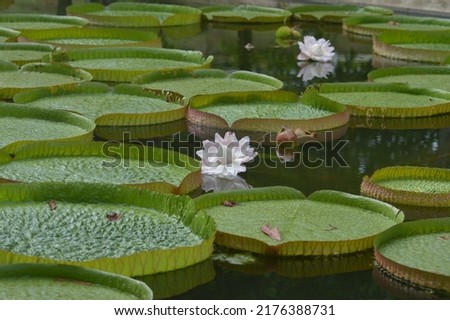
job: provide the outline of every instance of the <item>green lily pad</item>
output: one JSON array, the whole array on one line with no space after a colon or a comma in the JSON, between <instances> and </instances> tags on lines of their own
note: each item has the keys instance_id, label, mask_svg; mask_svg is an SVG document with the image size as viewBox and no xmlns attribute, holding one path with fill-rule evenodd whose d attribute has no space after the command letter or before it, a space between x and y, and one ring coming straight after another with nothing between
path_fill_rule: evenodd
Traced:
<instances>
[{"instance_id":1,"label":"green lily pad","mask_svg":"<svg viewBox=\"0 0 450 320\"><path fill-rule=\"evenodd\" d=\"M210 6L201 8L204 16L210 21L224 23L284 23L293 15L290 11L282 9L251 5L239 5L237 6Z\"/></svg>"},{"instance_id":2,"label":"green lily pad","mask_svg":"<svg viewBox=\"0 0 450 320\"><path fill-rule=\"evenodd\" d=\"M442 114L450 113L450 95L446 92L439 92L422 88L409 87L408 85L399 83L386 83L348 82L346 83L327 83L311 86L306 91L313 92L331 100L345 105L349 113L356 116L377 117L404 118L432 116Z\"/></svg>"},{"instance_id":3,"label":"green lily pad","mask_svg":"<svg viewBox=\"0 0 450 320\"><path fill-rule=\"evenodd\" d=\"M314 22L321 21L329 23L341 23L344 18L355 16L368 15L393 15L393 10L380 7L375 7L371 6L361 7L354 5L302 5L288 8L294 15L294 17L303 21L310 21Z\"/></svg>"},{"instance_id":4,"label":"green lily pad","mask_svg":"<svg viewBox=\"0 0 450 320\"><path fill-rule=\"evenodd\" d=\"M92 78L91 74L83 70L74 68L61 64L39 63L29 63L24 65L20 68L13 63L0 61L0 99L10 99L17 93L31 89L44 88L54 89L58 87L68 88L85 81L90 81Z\"/></svg>"},{"instance_id":5,"label":"green lily pad","mask_svg":"<svg viewBox=\"0 0 450 320\"><path fill-rule=\"evenodd\" d=\"M403 166L387 167L375 171L371 177L365 176L361 185L361 194L390 203L403 210L408 220L409 219L432 218L450 216L450 169Z\"/></svg>"},{"instance_id":6,"label":"green lily pad","mask_svg":"<svg viewBox=\"0 0 450 320\"><path fill-rule=\"evenodd\" d=\"M398 209L380 201L336 191L319 191L314 193L307 198L300 192L294 189L286 187L269 187L246 190L230 191L207 194L194 199L197 208L202 209L215 220L217 227L216 243L222 245L233 248L262 254L286 256L311 255L334 255L366 250L371 248L374 236L380 232L394 225L403 221L403 215ZM260 231L263 226L271 228L277 228L281 237L280 242ZM223 201L233 201L237 205L229 206L223 205Z\"/></svg>"},{"instance_id":7,"label":"green lily pad","mask_svg":"<svg viewBox=\"0 0 450 320\"><path fill-rule=\"evenodd\" d=\"M274 92L247 92L218 94L193 97L190 102L190 107L187 113L187 118L189 122L199 126L204 126L212 128L227 129L250 132L259 132L264 134L277 132L284 126L291 128L300 128L314 132L338 129L347 124L348 120L348 113L342 105L332 102L317 95L304 95L299 99L296 94L284 91Z\"/></svg>"},{"instance_id":8,"label":"green lily pad","mask_svg":"<svg viewBox=\"0 0 450 320\"><path fill-rule=\"evenodd\" d=\"M67 48L74 48L102 46L140 46L161 47L161 41L155 32L136 30L113 28L69 28L65 29L37 30L29 30L23 31L17 41L43 42L60 47Z\"/></svg>"},{"instance_id":9,"label":"green lily pad","mask_svg":"<svg viewBox=\"0 0 450 320\"><path fill-rule=\"evenodd\" d=\"M450 20L446 19L418 17L410 16L394 15L392 16L371 16L351 17L343 20L343 30L347 32L361 35L370 36L376 35L384 31L395 30L420 31L429 31L433 32L438 31L446 31L450 30Z\"/></svg>"},{"instance_id":10,"label":"green lily pad","mask_svg":"<svg viewBox=\"0 0 450 320\"><path fill-rule=\"evenodd\" d=\"M437 32L423 31L387 31L374 38L373 45L373 52L379 55L391 58L404 60L434 63L443 63L443 62L450 52L450 32L446 31Z\"/></svg>"},{"instance_id":11,"label":"green lily pad","mask_svg":"<svg viewBox=\"0 0 450 320\"><path fill-rule=\"evenodd\" d=\"M377 236L374 242L375 248L375 257L378 264L389 273L401 279L421 286L450 292L450 270L448 266L450 265L450 218L420 220L406 223L395 226L383 232Z\"/></svg>"},{"instance_id":12,"label":"green lily pad","mask_svg":"<svg viewBox=\"0 0 450 320\"><path fill-rule=\"evenodd\" d=\"M382 83L405 83L411 86L421 87L431 89L438 89L450 92L450 67L419 66L409 67L395 67L379 69L369 72L368 77L369 81L372 81Z\"/></svg>"},{"instance_id":13,"label":"green lily pad","mask_svg":"<svg viewBox=\"0 0 450 320\"><path fill-rule=\"evenodd\" d=\"M283 85L282 81L266 75L245 71L238 71L228 74L224 71L217 69L201 69L192 71L180 70L176 70L169 72L157 71L135 78L133 82L153 91L167 91L176 92L188 99L195 95L212 94L228 92L253 91L271 91L281 89Z\"/></svg>"},{"instance_id":14,"label":"green lily pad","mask_svg":"<svg viewBox=\"0 0 450 320\"><path fill-rule=\"evenodd\" d=\"M15 30L3 27L0 27L0 43L7 41L9 39L13 38L15 39L20 33L20 32Z\"/></svg>"},{"instance_id":15,"label":"green lily pad","mask_svg":"<svg viewBox=\"0 0 450 320\"><path fill-rule=\"evenodd\" d=\"M2 14L0 17L0 27L8 28L21 31L22 30L54 29L66 28L75 27L81 27L87 24L88 20L82 18L41 14Z\"/></svg>"},{"instance_id":16,"label":"green lily pad","mask_svg":"<svg viewBox=\"0 0 450 320\"><path fill-rule=\"evenodd\" d=\"M38 62L42 60L43 56L50 52L54 50L54 46L43 44L34 44L28 43L27 44L21 43L0 43L0 49L2 53L2 60L14 63L20 66L32 62Z\"/></svg>"},{"instance_id":17,"label":"green lily pad","mask_svg":"<svg viewBox=\"0 0 450 320\"><path fill-rule=\"evenodd\" d=\"M205 215L194 210L190 198L158 193L146 190L107 185L79 183L70 184L54 183L36 183L31 184L0 184L0 263L30 262L53 263L82 266L129 276L136 276L168 271L186 267L207 259L211 253L215 229L214 221Z\"/></svg>"},{"instance_id":18,"label":"green lily pad","mask_svg":"<svg viewBox=\"0 0 450 320\"><path fill-rule=\"evenodd\" d=\"M175 5L169 5L142 3L136 3L116 2L105 7L101 4L96 3L86 4L77 4L66 7L67 14L87 18L91 24L100 25L127 27L148 27L171 26L187 25L200 23L201 19L201 10L187 6Z\"/></svg>"},{"instance_id":19,"label":"green lily pad","mask_svg":"<svg viewBox=\"0 0 450 320\"><path fill-rule=\"evenodd\" d=\"M21 148L15 153L14 159L6 160L0 159L0 180L27 182L78 182L119 184L144 188L167 193L187 193L200 187L201 183L200 167L198 161L185 155L169 150L151 147L105 142L78 143L80 142L52 143L34 143Z\"/></svg>"},{"instance_id":20,"label":"green lily pad","mask_svg":"<svg viewBox=\"0 0 450 320\"><path fill-rule=\"evenodd\" d=\"M186 107L178 102L172 102L166 101L166 97L156 95L151 92L146 92L140 86L125 84L120 84L112 88L105 84L91 82L87 82L79 85L73 88L56 90L44 89L32 90L21 93L14 96L14 101L18 103L23 103L31 107L36 107L51 110L65 110L75 112L83 115L95 122L100 126L140 126L175 121L185 117Z\"/></svg>"},{"instance_id":21,"label":"green lily pad","mask_svg":"<svg viewBox=\"0 0 450 320\"><path fill-rule=\"evenodd\" d=\"M153 299L153 294L151 289L142 282L134 279L119 275L102 271L73 266L37 264L12 264L0 266L0 283L2 290L0 293L0 299L15 300L115 300L145 299L149 300Z\"/></svg>"},{"instance_id":22,"label":"green lily pad","mask_svg":"<svg viewBox=\"0 0 450 320\"><path fill-rule=\"evenodd\" d=\"M104 81L125 82L131 82L134 77L157 70L163 71L177 69L184 69L189 70L209 67L214 57L204 58L201 52L172 49L133 47L127 48L103 48L74 49L68 50L63 53L51 54L44 58L45 60L66 63L76 68L81 68L91 73L94 80Z\"/></svg>"},{"instance_id":23,"label":"green lily pad","mask_svg":"<svg viewBox=\"0 0 450 320\"><path fill-rule=\"evenodd\" d=\"M61 140L90 141L95 127L94 123L82 116L62 111L52 110L53 111L36 108L32 108L22 105L2 102L0 105L0 149L6 152L13 153L23 145L33 141L52 140Z\"/></svg>"}]
</instances>

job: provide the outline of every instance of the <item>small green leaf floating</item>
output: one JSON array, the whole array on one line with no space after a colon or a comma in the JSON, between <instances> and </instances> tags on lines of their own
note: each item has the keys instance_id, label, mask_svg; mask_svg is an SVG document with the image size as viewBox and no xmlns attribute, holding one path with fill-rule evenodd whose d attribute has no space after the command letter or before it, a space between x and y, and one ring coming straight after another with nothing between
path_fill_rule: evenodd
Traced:
<instances>
[{"instance_id":1,"label":"small green leaf floating","mask_svg":"<svg viewBox=\"0 0 450 320\"><path fill-rule=\"evenodd\" d=\"M300 192L294 189L286 187L267 187L248 190L230 191L203 195L193 200L197 208L202 209L215 220L217 227L216 243L232 248L249 251L261 254L287 256L333 255L350 253L369 249L373 246L372 242L375 235L392 226L403 221L403 214L397 209L385 203L372 199L336 191L319 191L314 193L307 198ZM271 238L260 230L265 225L278 228L281 238L281 242ZM237 204L232 207L224 206L223 201L233 201Z\"/></svg>"},{"instance_id":2,"label":"small green leaf floating","mask_svg":"<svg viewBox=\"0 0 450 320\"><path fill-rule=\"evenodd\" d=\"M0 17L0 27L8 28L21 31L22 30L32 30L51 29L55 29L75 27L81 27L87 24L89 21L83 18L51 15L41 14L2 14Z\"/></svg>"},{"instance_id":3,"label":"small green leaf floating","mask_svg":"<svg viewBox=\"0 0 450 320\"><path fill-rule=\"evenodd\" d=\"M23 145L33 141L52 141L57 140L90 141L96 124L82 116L64 111L52 110L53 111L37 108L32 108L17 104L2 102L0 105L0 150L13 154Z\"/></svg>"},{"instance_id":4,"label":"small green leaf floating","mask_svg":"<svg viewBox=\"0 0 450 320\"><path fill-rule=\"evenodd\" d=\"M393 15L393 10L380 7L369 6L365 7L361 7L354 5L302 5L298 6L290 7L287 9L293 13L295 18L304 21L309 21L316 22L320 21L330 23L341 23L343 19L353 16L376 15Z\"/></svg>"},{"instance_id":5,"label":"small green leaf floating","mask_svg":"<svg viewBox=\"0 0 450 320\"><path fill-rule=\"evenodd\" d=\"M0 266L0 284L2 288L0 295L0 300L103 300L131 300L142 299L149 300L153 299L153 294L151 289L142 282L131 278L107 272L91 269L73 266L37 264L12 264Z\"/></svg>"},{"instance_id":6,"label":"small green leaf floating","mask_svg":"<svg viewBox=\"0 0 450 320\"><path fill-rule=\"evenodd\" d=\"M170 96L157 95L151 92L146 91L141 87L136 85L122 84L117 85L113 88L105 84L93 82L89 82L80 84L72 88L66 89L45 89L31 90L14 95L14 101L18 103L22 103L28 106L52 110L65 110L75 112L83 115L95 122L99 126L141 126L169 122L185 118L186 108L181 102L169 101Z\"/></svg>"},{"instance_id":7,"label":"small green leaf floating","mask_svg":"<svg viewBox=\"0 0 450 320\"><path fill-rule=\"evenodd\" d=\"M197 160L170 150L109 142L61 142L57 143L47 142L37 142L20 148L15 154L13 159L0 159L0 180L27 182L84 182L134 186L169 193L187 193L201 186L201 178L199 164Z\"/></svg>"},{"instance_id":8,"label":"small green leaf floating","mask_svg":"<svg viewBox=\"0 0 450 320\"><path fill-rule=\"evenodd\" d=\"M63 53L53 54L44 57L44 61L55 62L62 62L70 65L76 68L81 68L91 73L94 80L120 82L131 82L136 76L158 70L163 71L178 69L183 69L190 70L204 68L208 68L213 60L212 56L204 58L202 53L198 51L192 51L172 49L134 47L100 48L74 49L70 49Z\"/></svg>"},{"instance_id":9,"label":"small green leaf floating","mask_svg":"<svg viewBox=\"0 0 450 320\"><path fill-rule=\"evenodd\" d=\"M449 113L450 111L450 94L446 92L438 92L434 90L429 90L425 88L409 87L408 85L400 83L387 83L348 82L344 83L324 83L308 87L305 93L314 93L346 106L350 115L372 117L407 118L430 116Z\"/></svg>"},{"instance_id":10,"label":"small green leaf floating","mask_svg":"<svg viewBox=\"0 0 450 320\"><path fill-rule=\"evenodd\" d=\"M201 10L192 7L177 5L169 5L142 3L115 2L105 7L101 4L96 3L84 4L76 4L68 6L66 9L67 14L83 17L89 20L90 24L119 27L137 27L182 26L201 23Z\"/></svg>"},{"instance_id":11,"label":"small green leaf floating","mask_svg":"<svg viewBox=\"0 0 450 320\"><path fill-rule=\"evenodd\" d=\"M216 69L202 69L193 71L179 70L175 70L167 72L161 71L157 71L135 78L133 82L154 91L167 91L176 92L188 99L196 95L213 94L227 92L254 91L271 91L281 89L283 83L277 79L266 75L245 71L237 71L229 74L222 70Z\"/></svg>"},{"instance_id":12,"label":"small green leaf floating","mask_svg":"<svg viewBox=\"0 0 450 320\"><path fill-rule=\"evenodd\" d=\"M0 61L0 99L10 99L17 93L31 89L44 88L55 89L53 88L61 87L68 88L85 81L89 81L92 79L92 75L85 71L80 69L73 68L69 66L61 64L41 63L27 63L20 68L15 64L8 62Z\"/></svg>"},{"instance_id":13,"label":"small green leaf floating","mask_svg":"<svg viewBox=\"0 0 450 320\"><path fill-rule=\"evenodd\" d=\"M276 23L284 23L293 15L290 11L282 9L251 5L240 5L238 6L211 6L202 8L202 13L209 21L225 23Z\"/></svg>"},{"instance_id":14,"label":"small green leaf floating","mask_svg":"<svg viewBox=\"0 0 450 320\"><path fill-rule=\"evenodd\" d=\"M20 66L31 62L40 62L43 56L54 50L54 46L44 44L16 43L0 43L0 49L2 53L2 60L14 63Z\"/></svg>"},{"instance_id":15,"label":"small green leaf floating","mask_svg":"<svg viewBox=\"0 0 450 320\"><path fill-rule=\"evenodd\" d=\"M397 225L383 232L377 236L374 243L375 247L375 257L378 264L384 269L394 276L420 286L441 290L450 293L450 218L419 220Z\"/></svg>"},{"instance_id":16,"label":"small green leaf floating","mask_svg":"<svg viewBox=\"0 0 450 320\"><path fill-rule=\"evenodd\" d=\"M88 267L129 276L138 276L168 271L186 267L207 259L211 253L215 229L214 221L202 213L197 213L194 209L190 198L163 194L146 190L106 185L78 183L70 184L54 183L0 184L0 263L30 262L51 263Z\"/></svg>"}]
</instances>

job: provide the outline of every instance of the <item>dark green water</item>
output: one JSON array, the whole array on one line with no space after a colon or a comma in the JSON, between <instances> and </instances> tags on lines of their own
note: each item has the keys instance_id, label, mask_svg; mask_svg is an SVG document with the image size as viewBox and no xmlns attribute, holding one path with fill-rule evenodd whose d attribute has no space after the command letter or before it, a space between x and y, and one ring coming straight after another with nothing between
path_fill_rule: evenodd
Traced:
<instances>
[{"instance_id":1,"label":"dark green water","mask_svg":"<svg viewBox=\"0 0 450 320\"><path fill-rule=\"evenodd\" d=\"M391 299L401 297L415 297L416 290L405 296L395 291L396 286L384 285L372 268L373 260L370 253L338 258L316 259L258 259L255 263L244 266L209 261L182 271L148 278L148 284L154 289L156 297L163 296L162 291L168 291L167 297L174 299ZM269 164L261 162L256 165L251 165L243 176L249 184L255 187L277 185L291 186L300 190L307 195L316 190L331 189L359 194L359 186L363 177L382 167L396 165L411 165L450 168L450 121L448 116L416 125L417 129L410 129L412 124L401 120L379 124L363 119L353 119L342 140L347 141L339 153L347 165L343 167L332 161L326 166L327 155L324 150L311 153L313 159L321 159L325 164L313 169L301 164L293 168L287 167L275 158ZM297 76L300 70L296 58L299 52L298 46L283 48L276 46L274 35L278 25L262 26L253 29L243 26L233 26L206 24L199 27L184 27L162 32L162 47L202 51L207 56L214 55L213 67L229 71L246 70L262 73L278 78L285 83L284 89L300 94L310 84L324 82L366 81L368 72L378 67L394 65L402 62L388 61L372 56L371 39L353 39L344 34L339 26L313 24L299 25L304 35L313 35L317 38L325 37L336 49L335 70L325 78L305 81ZM202 139L190 136L184 131L174 137L170 135L147 141L162 144L167 140L172 141L174 147L192 155ZM253 44L254 49L248 51L245 47L247 43ZM156 283L163 283L160 289L155 288ZM331 147L334 142L329 142L326 147ZM145 134L140 134L139 138L145 138Z\"/></svg>"}]
</instances>

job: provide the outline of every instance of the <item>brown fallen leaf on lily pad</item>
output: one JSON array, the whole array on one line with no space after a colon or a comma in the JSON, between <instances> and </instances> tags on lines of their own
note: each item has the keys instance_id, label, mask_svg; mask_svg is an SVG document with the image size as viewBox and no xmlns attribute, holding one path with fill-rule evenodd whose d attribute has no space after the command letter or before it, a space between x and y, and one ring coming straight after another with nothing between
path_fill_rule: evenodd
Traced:
<instances>
[{"instance_id":1,"label":"brown fallen leaf on lily pad","mask_svg":"<svg viewBox=\"0 0 450 320\"><path fill-rule=\"evenodd\" d=\"M50 210L51 211L53 211L57 209L57 204L56 200L50 200L46 203L48 203Z\"/></svg>"},{"instance_id":2,"label":"brown fallen leaf on lily pad","mask_svg":"<svg viewBox=\"0 0 450 320\"><path fill-rule=\"evenodd\" d=\"M266 224L261 227L261 231L272 239L277 241L281 241L281 236L277 227L271 228L270 227L268 224Z\"/></svg>"}]
</instances>

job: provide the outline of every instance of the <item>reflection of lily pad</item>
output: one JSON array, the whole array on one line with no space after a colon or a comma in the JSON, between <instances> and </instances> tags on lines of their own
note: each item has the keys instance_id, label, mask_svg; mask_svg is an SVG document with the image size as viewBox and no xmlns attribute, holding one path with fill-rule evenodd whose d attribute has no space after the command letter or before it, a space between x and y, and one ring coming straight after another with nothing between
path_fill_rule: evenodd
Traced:
<instances>
[{"instance_id":1,"label":"reflection of lily pad","mask_svg":"<svg viewBox=\"0 0 450 320\"><path fill-rule=\"evenodd\" d=\"M106 300L153 299L152 290L142 282L130 278L115 274L102 271L72 266L56 265L34 264L13 264L0 266L0 284L2 288L0 295L0 299L17 300L73 300Z\"/></svg>"},{"instance_id":2,"label":"reflection of lily pad","mask_svg":"<svg viewBox=\"0 0 450 320\"><path fill-rule=\"evenodd\" d=\"M294 189L285 187L271 187L246 190L229 191L203 195L193 200L198 208L202 209L215 220L217 227L216 243L222 245L233 248L262 254L286 256L309 255L329 255L342 254L365 250L371 248L373 239L376 234L403 220L403 214L398 213L398 209L377 200L348 194L336 191L317 191L305 199L302 193ZM274 240L261 231L262 225L268 225L272 228L277 228L281 236L281 241ZM238 204L232 207L222 205L225 200L236 202Z\"/></svg>"},{"instance_id":3,"label":"reflection of lily pad","mask_svg":"<svg viewBox=\"0 0 450 320\"><path fill-rule=\"evenodd\" d=\"M349 127L354 128L383 129L403 130L414 129L433 129L446 128L450 126L450 113L429 117L401 118L388 118L376 117L354 116L350 117L349 123Z\"/></svg>"},{"instance_id":4,"label":"reflection of lily pad","mask_svg":"<svg viewBox=\"0 0 450 320\"><path fill-rule=\"evenodd\" d=\"M438 92L424 88L416 88L410 87L405 84L393 83L384 84L380 83L354 82L348 82L346 83L325 83L309 87L307 91L315 92L326 98L345 105L351 115L373 117L381 117L402 118L430 116L448 113L450 112L450 94L446 92Z\"/></svg>"},{"instance_id":5,"label":"reflection of lily pad","mask_svg":"<svg viewBox=\"0 0 450 320\"><path fill-rule=\"evenodd\" d=\"M99 142L85 143L36 143L23 147L15 153L14 159L7 161L0 160L0 180L5 179L10 181L31 182L81 182L118 184L145 188L168 193L187 193L201 186L201 176L198 161L185 155L170 150L141 146L120 144L109 142L105 143Z\"/></svg>"},{"instance_id":6,"label":"reflection of lily pad","mask_svg":"<svg viewBox=\"0 0 450 320\"><path fill-rule=\"evenodd\" d=\"M450 92L450 67L418 66L414 67L397 67L378 69L368 73L368 79L371 81L383 83L391 83L395 82L400 83L406 83L411 86L421 87L431 89L438 89Z\"/></svg>"},{"instance_id":7,"label":"reflection of lily pad","mask_svg":"<svg viewBox=\"0 0 450 320\"><path fill-rule=\"evenodd\" d=\"M140 189L106 185L77 183L73 184L44 183L40 184L0 184L0 240L0 263L30 262L55 263L82 266L130 276L136 276L168 271L189 266L208 258L211 252L215 229L213 221L204 214L195 212L192 207L190 198L163 194Z\"/></svg>"},{"instance_id":8,"label":"reflection of lily pad","mask_svg":"<svg viewBox=\"0 0 450 320\"><path fill-rule=\"evenodd\" d=\"M20 33L21 32L12 29L1 27L0 28L0 43L5 41L11 38L16 38Z\"/></svg>"},{"instance_id":9,"label":"reflection of lily pad","mask_svg":"<svg viewBox=\"0 0 450 320\"><path fill-rule=\"evenodd\" d=\"M83 115L95 122L100 126L138 126L168 122L174 121L185 117L186 109L179 103L165 101L164 96L157 96L151 92L144 92L141 87L133 85L120 84L113 88L104 84L88 82L80 85L71 89L52 90L46 89L42 89L24 92L14 96L14 101L18 103L24 103L31 107L36 107L53 110L58 109L72 111Z\"/></svg>"},{"instance_id":10,"label":"reflection of lily pad","mask_svg":"<svg viewBox=\"0 0 450 320\"><path fill-rule=\"evenodd\" d=\"M101 4L96 3L71 5L66 8L67 14L87 18L91 24L126 27L147 27L168 26L187 25L200 23L201 19L201 11L192 7L176 5L169 5L142 3L135 3L117 2L105 7Z\"/></svg>"},{"instance_id":11,"label":"reflection of lily pad","mask_svg":"<svg viewBox=\"0 0 450 320\"><path fill-rule=\"evenodd\" d=\"M282 23L291 17L292 13L290 11L276 8L272 8L252 5L240 5L238 6L211 6L202 8L202 12L209 21L225 23Z\"/></svg>"},{"instance_id":12,"label":"reflection of lily pad","mask_svg":"<svg viewBox=\"0 0 450 320\"><path fill-rule=\"evenodd\" d=\"M349 32L369 36L376 35L383 31L392 30L426 31L443 31L450 30L450 19L429 18L409 16L396 15L394 16L373 16L351 17L343 20L343 30Z\"/></svg>"},{"instance_id":13,"label":"reflection of lily pad","mask_svg":"<svg viewBox=\"0 0 450 320\"><path fill-rule=\"evenodd\" d=\"M154 299L166 299L186 292L196 287L212 281L215 276L215 272L213 262L209 259L185 268L172 271L139 277L135 278L145 283L150 287L151 287L154 295Z\"/></svg>"},{"instance_id":14,"label":"reflection of lily pad","mask_svg":"<svg viewBox=\"0 0 450 320\"><path fill-rule=\"evenodd\" d=\"M122 29L116 28L69 28L65 29L39 30L28 30L21 33L17 41L36 41L48 43L57 46L66 48L81 47L108 46L142 46L161 47L161 42L156 33L147 31Z\"/></svg>"},{"instance_id":15,"label":"reflection of lily pad","mask_svg":"<svg viewBox=\"0 0 450 320\"><path fill-rule=\"evenodd\" d=\"M0 61L0 98L12 98L14 94L27 90L35 88L50 88L63 87L68 88L74 86L78 83L91 80L92 78L91 74L81 69L76 69L66 65L60 65L45 63L33 63L25 64L20 68L16 65L12 63Z\"/></svg>"},{"instance_id":16,"label":"reflection of lily pad","mask_svg":"<svg viewBox=\"0 0 450 320\"><path fill-rule=\"evenodd\" d=\"M380 266L391 274L399 278L420 286L437 289L450 292L450 218L420 220L397 225L383 232L377 236L374 243L375 247L375 257L377 262Z\"/></svg>"},{"instance_id":17,"label":"reflection of lily pad","mask_svg":"<svg viewBox=\"0 0 450 320\"><path fill-rule=\"evenodd\" d=\"M342 19L353 16L370 15L392 15L393 11L389 9L378 7L369 6L365 7L360 7L353 5L304 5L300 6L290 7L289 10L294 13L294 17L306 21L320 21L332 23L341 23Z\"/></svg>"},{"instance_id":18,"label":"reflection of lily pad","mask_svg":"<svg viewBox=\"0 0 450 320\"><path fill-rule=\"evenodd\" d=\"M64 62L74 67L81 68L92 73L94 80L104 81L125 82L130 82L134 77L157 70L185 69L189 70L203 68L208 68L213 59L212 55L205 59L201 52L172 49L150 48L135 47L133 48L103 48L76 49L69 50L64 53L50 55L46 58L51 61Z\"/></svg>"},{"instance_id":19,"label":"reflection of lily pad","mask_svg":"<svg viewBox=\"0 0 450 320\"><path fill-rule=\"evenodd\" d=\"M37 62L41 61L42 57L48 53L53 51L54 47L50 45L42 44L34 44L12 43L0 43L0 49L2 54L1 59L4 61L12 62L18 65L22 65L31 62Z\"/></svg>"},{"instance_id":20,"label":"reflection of lily pad","mask_svg":"<svg viewBox=\"0 0 450 320\"><path fill-rule=\"evenodd\" d=\"M245 71L237 71L229 75L224 71L216 69L207 69L205 70L195 70L191 71L181 70L175 70L171 72L164 72L162 71L150 73L136 78L133 82L138 84L146 88L157 91L168 91L180 93L186 98L190 98L193 96L203 94L211 94L227 92L250 91L270 91L280 89L284 84L277 79L266 75Z\"/></svg>"},{"instance_id":21,"label":"reflection of lily pad","mask_svg":"<svg viewBox=\"0 0 450 320\"><path fill-rule=\"evenodd\" d=\"M387 167L375 171L371 177L364 177L361 187L361 194L390 203L403 210L408 219L429 218L446 216L450 216L450 169L419 167Z\"/></svg>"},{"instance_id":22,"label":"reflection of lily pad","mask_svg":"<svg viewBox=\"0 0 450 320\"><path fill-rule=\"evenodd\" d=\"M450 32L408 31L390 31L388 32L384 32L380 35L374 38L373 45L373 52L379 55L396 59L435 63L442 63L449 54L450 52Z\"/></svg>"},{"instance_id":23,"label":"reflection of lily pad","mask_svg":"<svg viewBox=\"0 0 450 320\"><path fill-rule=\"evenodd\" d=\"M300 99L293 93L282 91L275 92L231 93L192 97L186 118L194 124L216 128L248 131L252 132L274 133L279 131L282 126L293 128L301 128L305 130L316 131L332 130L346 125L348 118L347 112L342 105L332 102L317 95L303 95Z\"/></svg>"},{"instance_id":24,"label":"reflection of lily pad","mask_svg":"<svg viewBox=\"0 0 450 320\"><path fill-rule=\"evenodd\" d=\"M32 108L21 105L8 103L0 103L0 148L9 153L13 153L21 146L31 141L50 140L69 140L88 141L92 139L92 134L96 124L81 116L62 111L52 111L36 108Z\"/></svg>"},{"instance_id":25,"label":"reflection of lily pad","mask_svg":"<svg viewBox=\"0 0 450 320\"><path fill-rule=\"evenodd\" d=\"M68 28L76 26L81 27L87 24L88 20L82 18L41 14L2 14L0 17L0 27L10 28L16 30L27 30L50 29Z\"/></svg>"}]
</instances>

